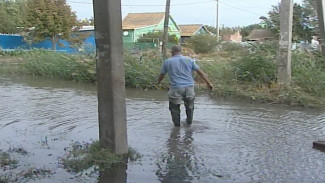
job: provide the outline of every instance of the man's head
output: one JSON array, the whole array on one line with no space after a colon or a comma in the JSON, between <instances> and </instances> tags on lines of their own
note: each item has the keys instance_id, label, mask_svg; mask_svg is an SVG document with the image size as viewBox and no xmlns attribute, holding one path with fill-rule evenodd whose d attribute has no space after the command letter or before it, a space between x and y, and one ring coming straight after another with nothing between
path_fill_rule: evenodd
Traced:
<instances>
[{"instance_id":1,"label":"man's head","mask_svg":"<svg viewBox=\"0 0 325 183\"><path fill-rule=\"evenodd\" d=\"M182 53L182 47L179 45L176 45L172 46L171 50L172 56L177 55Z\"/></svg>"}]
</instances>

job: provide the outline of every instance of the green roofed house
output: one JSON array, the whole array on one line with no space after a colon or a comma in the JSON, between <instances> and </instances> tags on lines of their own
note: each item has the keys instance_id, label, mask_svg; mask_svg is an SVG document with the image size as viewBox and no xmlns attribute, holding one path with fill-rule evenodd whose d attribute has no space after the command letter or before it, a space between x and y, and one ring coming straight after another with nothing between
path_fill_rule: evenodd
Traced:
<instances>
[{"instance_id":1,"label":"green roofed house","mask_svg":"<svg viewBox=\"0 0 325 183\"><path fill-rule=\"evenodd\" d=\"M123 20L122 26L123 28L123 42L126 43L134 43L143 35L152 32L158 32L163 31L164 27L164 25L165 13L161 13L160 12L156 13L129 13ZM179 40L180 36L180 29L176 23L170 15L169 24L169 34L171 35L175 35Z\"/></svg>"},{"instance_id":2,"label":"green roofed house","mask_svg":"<svg viewBox=\"0 0 325 183\"><path fill-rule=\"evenodd\" d=\"M179 25L179 26L181 30L181 43L187 42L185 41L195 35L208 34L210 33L207 29L203 24L189 24L185 25Z\"/></svg>"}]
</instances>

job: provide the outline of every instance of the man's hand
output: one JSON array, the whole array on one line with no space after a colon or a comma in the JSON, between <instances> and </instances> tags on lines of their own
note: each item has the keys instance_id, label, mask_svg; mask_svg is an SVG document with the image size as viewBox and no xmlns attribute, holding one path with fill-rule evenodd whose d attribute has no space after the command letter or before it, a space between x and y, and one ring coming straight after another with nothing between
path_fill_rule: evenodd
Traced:
<instances>
[{"instance_id":1,"label":"man's hand","mask_svg":"<svg viewBox=\"0 0 325 183\"><path fill-rule=\"evenodd\" d=\"M213 86L209 81L207 84L207 88L212 91L214 87Z\"/></svg>"},{"instance_id":2,"label":"man's hand","mask_svg":"<svg viewBox=\"0 0 325 183\"><path fill-rule=\"evenodd\" d=\"M158 85L159 85L164 78L165 76L165 74L160 74L158 78L158 83L157 81Z\"/></svg>"},{"instance_id":3,"label":"man's hand","mask_svg":"<svg viewBox=\"0 0 325 183\"><path fill-rule=\"evenodd\" d=\"M213 86L211 82L209 80L206 75L202 70L199 69L197 70L196 71L202 79L206 82L208 89L213 90Z\"/></svg>"}]
</instances>

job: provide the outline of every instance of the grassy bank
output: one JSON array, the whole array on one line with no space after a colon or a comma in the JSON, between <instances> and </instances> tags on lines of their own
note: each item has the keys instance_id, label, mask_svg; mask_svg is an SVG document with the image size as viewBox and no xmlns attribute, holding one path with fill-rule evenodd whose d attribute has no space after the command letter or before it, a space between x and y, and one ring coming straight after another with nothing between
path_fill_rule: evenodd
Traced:
<instances>
[{"instance_id":1,"label":"grassy bank","mask_svg":"<svg viewBox=\"0 0 325 183\"><path fill-rule=\"evenodd\" d=\"M216 88L214 92L219 95L225 97L243 97L251 101L255 101L264 103L285 104L297 106L324 106L325 84L324 80L325 76L325 59L317 53L309 53L301 51L294 51L292 58L292 79L290 84L285 86L281 86L277 84L277 45L272 43L261 45L252 45L249 49L234 45L227 45L231 48L213 54L202 56L200 66L206 72L214 83Z\"/></svg>"},{"instance_id":2,"label":"grassy bank","mask_svg":"<svg viewBox=\"0 0 325 183\"><path fill-rule=\"evenodd\" d=\"M292 82L286 86L281 86L277 84L277 46L273 42L268 44L254 45L245 47L235 44L226 44L222 45L219 51L204 55L197 55L199 64L203 71L207 73L210 79L214 84L215 88L212 92L218 96L227 97L235 97L246 98L247 100L265 103L284 104L299 106L324 106L325 86L324 80L325 76L325 59L317 53L310 53L299 51L293 52L292 63ZM78 55L72 55L39 50L32 50L34 51L24 52L20 51L16 53L4 54L0 57L0 73L5 74L20 74L38 77L56 78L70 80L86 82L96 82L95 63L95 58L90 56ZM126 52L124 55L126 87L131 87L147 89L156 89L168 87L168 78L163 84L158 86L156 83L157 78L162 62L160 54L154 51L148 51L138 55L132 55ZM197 78L199 84L201 81Z\"/></svg>"}]
</instances>

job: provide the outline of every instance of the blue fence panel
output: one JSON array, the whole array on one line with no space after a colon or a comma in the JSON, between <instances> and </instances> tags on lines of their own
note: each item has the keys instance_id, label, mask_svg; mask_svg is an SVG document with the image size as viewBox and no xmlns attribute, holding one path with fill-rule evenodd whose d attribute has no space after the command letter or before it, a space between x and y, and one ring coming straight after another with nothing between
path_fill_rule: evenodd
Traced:
<instances>
[{"instance_id":1,"label":"blue fence panel","mask_svg":"<svg viewBox=\"0 0 325 183\"><path fill-rule=\"evenodd\" d=\"M48 39L44 41L37 43L29 44L25 42L23 36L19 35L14 35L0 34L0 49L30 49L34 48L43 49L52 49L52 42ZM71 46L71 45L68 41L60 39L58 43L56 45L56 50L71 53L75 53L80 51L79 49ZM93 30L91 34L91 35L85 39L82 50L86 52L94 52L95 50L95 38Z\"/></svg>"},{"instance_id":2,"label":"blue fence panel","mask_svg":"<svg viewBox=\"0 0 325 183\"><path fill-rule=\"evenodd\" d=\"M24 41L23 37L19 35L1 35L0 33L0 48L3 49L17 49L21 48L25 49L27 48L27 44Z\"/></svg>"}]
</instances>

